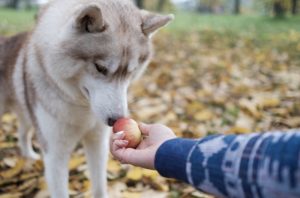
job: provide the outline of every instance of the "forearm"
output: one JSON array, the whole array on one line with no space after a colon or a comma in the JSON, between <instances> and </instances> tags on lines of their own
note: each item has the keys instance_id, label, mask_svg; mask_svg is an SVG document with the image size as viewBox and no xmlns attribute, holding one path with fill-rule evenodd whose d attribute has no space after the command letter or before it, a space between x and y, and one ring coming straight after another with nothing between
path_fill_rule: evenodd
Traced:
<instances>
[{"instance_id":1,"label":"forearm","mask_svg":"<svg viewBox=\"0 0 300 198\"><path fill-rule=\"evenodd\" d=\"M300 133L294 132L294 133L272 133L245 135L210 136L197 141L178 139L170 140L162 145L157 152L155 165L157 169L163 176L170 177L182 180L191 184L197 188L220 197L267 197L263 195L270 197L282 197L281 193L284 193L284 197L299 197L300 193L300 162L299 158L300 154Z\"/></svg>"}]
</instances>

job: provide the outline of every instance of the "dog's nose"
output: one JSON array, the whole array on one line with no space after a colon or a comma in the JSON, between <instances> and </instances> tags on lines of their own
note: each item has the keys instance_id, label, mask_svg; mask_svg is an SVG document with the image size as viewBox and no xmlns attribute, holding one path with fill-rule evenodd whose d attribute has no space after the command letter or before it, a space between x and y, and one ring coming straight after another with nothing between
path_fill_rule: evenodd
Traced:
<instances>
[{"instance_id":1,"label":"dog's nose","mask_svg":"<svg viewBox=\"0 0 300 198\"><path fill-rule=\"evenodd\" d=\"M111 128L116 122L118 120L115 118L108 118L107 123Z\"/></svg>"}]
</instances>

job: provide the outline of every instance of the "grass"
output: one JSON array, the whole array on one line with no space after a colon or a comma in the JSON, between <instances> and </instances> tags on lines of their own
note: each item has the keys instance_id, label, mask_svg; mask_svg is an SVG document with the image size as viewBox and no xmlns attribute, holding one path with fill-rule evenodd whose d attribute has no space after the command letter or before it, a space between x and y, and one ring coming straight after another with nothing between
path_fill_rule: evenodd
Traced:
<instances>
[{"instance_id":1,"label":"grass","mask_svg":"<svg viewBox=\"0 0 300 198\"><path fill-rule=\"evenodd\" d=\"M168 26L168 30L177 32L200 31L204 30L221 31L231 31L235 33L242 33L246 34L253 33L257 35L268 35L272 34L288 32L292 30L295 31L300 32L300 16L294 17L290 17L283 19L276 19L268 17L262 16L248 16L242 15L238 16L232 15L202 15L195 13L179 12L175 14L175 21Z\"/></svg>"},{"instance_id":2,"label":"grass","mask_svg":"<svg viewBox=\"0 0 300 198\"><path fill-rule=\"evenodd\" d=\"M300 16L294 17L289 17L285 19L274 19L269 17L257 16L248 16L240 15L242 16L226 15L200 15L196 13L184 12L175 13L176 18L168 27L165 31L176 32L184 32L209 30L216 31L230 31L236 33L253 34L261 36L268 35L272 34L288 32L292 30L295 31L300 32ZM17 11L9 9L4 8L0 8L0 33L6 35L11 34L29 29L34 23L34 16L37 10L25 10Z\"/></svg>"},{"instance_id":3,"label":"grass","mask_svg":"<svg viewBox=\"0 0 300 198\"><path fill-rule=\"evenodd\" d=\"M13 34L17 32L25 31L32 27L34 23L34 18L36 11L37 10L24 10L16 11L11 9L1 8L0 9L0 34L5 35L9 35Z\"/></svg>"}]
</instances>

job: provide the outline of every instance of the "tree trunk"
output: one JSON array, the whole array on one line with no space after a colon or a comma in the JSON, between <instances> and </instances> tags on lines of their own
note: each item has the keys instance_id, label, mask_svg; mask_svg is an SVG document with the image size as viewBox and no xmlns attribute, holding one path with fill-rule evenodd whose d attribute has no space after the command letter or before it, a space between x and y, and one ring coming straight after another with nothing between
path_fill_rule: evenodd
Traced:
<instances>
[{"instance_id":1,"label":"tree trunk","mask_svg":"<svg viewBox=\"0 0 300 198\"><path fill-rule=\"evenodd\" d=\"M136 1L136 5L140 8L142 8L140 9L144 8L144 0L134 0Z\"/></svg>"},{"instance_id":2,"label":"tree trunk","mask_svg":"<svg viewBox=\"0 0 300 198\"><path fill-rule=\"evenodd\" d=\"M159 0L157 6L157 11L162 11L166 1L164 0Z\"/></svg>"},{"instance_id":3,"label":"tree trunk","mask_svg":"<svg viewBox=\"0 0 300 198\"><path fill-rule=\"evenodd\" d=\"M298 4L297 5L298 1L299 0L291 0L291 3L292 7L291 5L292 10L291 11L293 15L296 15L298 10L297 11L298 6L297 8Z\"/></svg>"},{"instance_id":4,"label":"tree trunk","mask_svg":"<svg viewBox=\"0 0 300 198\"><path fill-rule=\"evenodd\" d=\"M32 9L32 0L26 0L26 9L30 9L28 10Z\"/></svg>"},{"instance_id":5,"label":"tree trunk","mask_svg":"<svg viewBox=\"0 0 300 198\"><path fill-rule=\"evenodd\" d=\"M234 14L240 14L240 4L241 4L240 0L234 0Z\"/></svg>"},{"instance_id":6,"label":"tree trunk","mask_svg":"<svg viewBox=\"0 0 300 198\"><path fill-rule=\"evenodd\" d=\"M283 17L285 15L285 11L286 11L282 3L283 2L277 1L273 3L275 4L273 6L274 15L277 17Z\"/></svg>"},{"instance_id":7,"label":"tree trunk","mask_svg":"<svg viewBox=\"0 0 300 198\"><path fill-rule=\"evenodd\" d=\"M18 9L19 4L19 0L11 0L7 2L9 3L8 4L7 7L11 8Z\"/></svg>"}]
</instances>

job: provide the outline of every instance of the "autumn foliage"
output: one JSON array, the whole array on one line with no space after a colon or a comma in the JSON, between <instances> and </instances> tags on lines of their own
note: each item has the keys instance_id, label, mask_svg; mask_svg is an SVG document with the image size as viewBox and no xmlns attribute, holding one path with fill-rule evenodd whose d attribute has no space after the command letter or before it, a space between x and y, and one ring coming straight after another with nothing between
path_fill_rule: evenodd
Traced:
<instances>
[{"instance_id":1,"label":"autumn foliage","mask_svg":"<svg viewBox=\"0 0 300 198\"><path fill-rule=\"evenodd\" d=\"M180 33L165 31L155 38L156 54L146 73L129 90L129 104L132 117L137 120L148 123L157 122L170 126L179 137L197 138L216 133L230 134L234 133L241 134L259 131L274 130L282 130L300 127L300 33L293 30L269 35L267 39L260 38L256 35L208 30ZM6 114L1 119L2 126L0 130L0 198L13 197L32 197L43 198L48 196L45 180L43 174L43 165L41 161L33 162L22 159L17 145L18 140L16 130L18 126L16 118L10 114ZM137 198L142 197L209 197L178 181L164 179L156 172L120 164L111 158L109 162L108 171L109 189L111 197ZM69 164L70 174L70 192L73 197L90 197L90 183L82 147L79 145L73 155ZM34 146L38 150L39 146L36 140Z\"/></svg>"}]
</instances>

